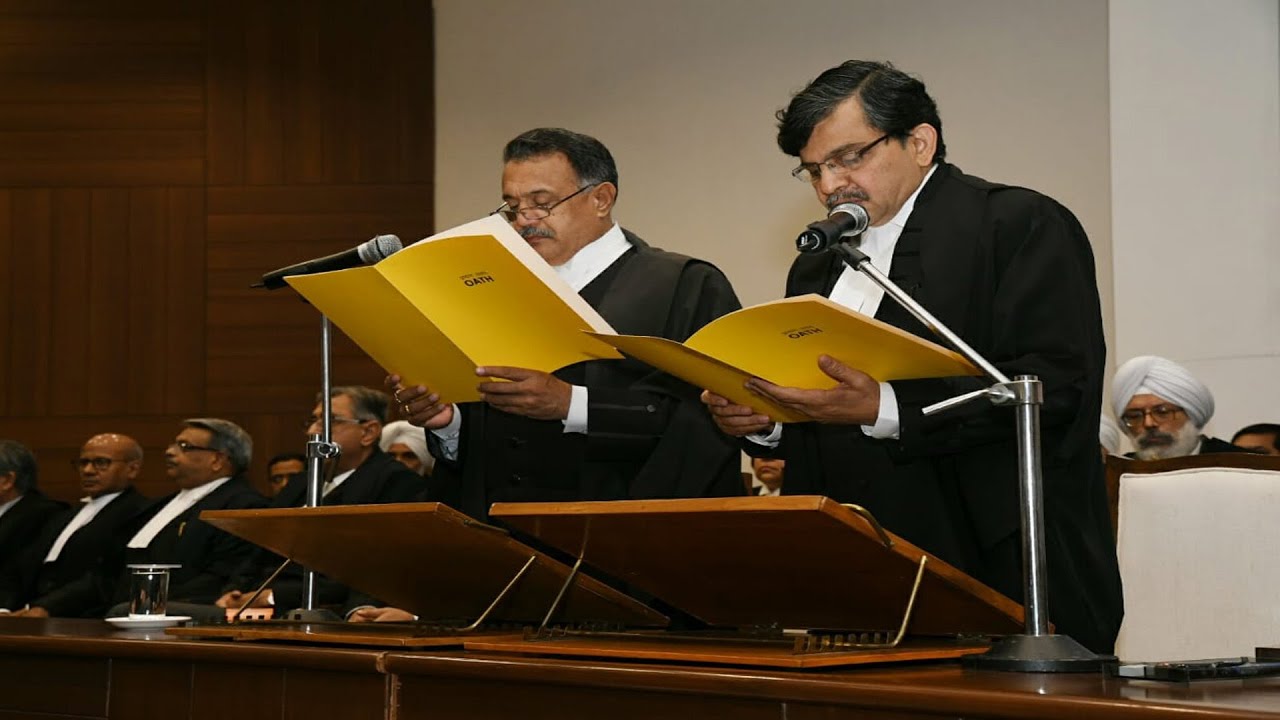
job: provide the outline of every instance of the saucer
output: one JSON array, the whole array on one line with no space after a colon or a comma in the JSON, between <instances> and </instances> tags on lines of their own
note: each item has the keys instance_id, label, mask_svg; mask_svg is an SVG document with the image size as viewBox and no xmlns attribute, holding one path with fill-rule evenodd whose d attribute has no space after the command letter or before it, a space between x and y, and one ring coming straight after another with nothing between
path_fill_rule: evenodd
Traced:
<instances>
[{"instance_id":1,"label":"saucer","mask_svg":"<svg viewBox=\"0 0 1280 720\"><path fill-rule=\"evenodd\" d=\"M170 627L191 620L191 616L175 616L134 617L124 616L120 617L106 618L105 621L116 627L124 629L152 629Z\"/></svg>"}]
</instances>

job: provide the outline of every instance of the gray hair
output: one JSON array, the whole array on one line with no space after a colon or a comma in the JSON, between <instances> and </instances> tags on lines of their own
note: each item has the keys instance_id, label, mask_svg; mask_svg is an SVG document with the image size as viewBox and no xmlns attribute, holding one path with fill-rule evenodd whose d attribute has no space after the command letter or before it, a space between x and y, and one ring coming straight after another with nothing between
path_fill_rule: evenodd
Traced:
<instances>
[{"instance_id":1,"label":"gray hair","mask_svg":"<svg viewBox=\"0 0 1280 720\"><path fill-rule=\"evenodd\" d=\"M376 421L385 425L388 420L390 397L385 393L366 386L339 386L331 388L330 397L345 396L351 399L355 419L362 421ZM321 400L318 392L316 398L317 403Z\"/></svg>"},{"instance_id":2,"label":"gray hair","mask_svg":"<svg viewBox=\"0 0 1280 720\"><path fill-rule=\"evenodd\" d=\"M228 420L216 418L190 418L183 421L184 426L206 430L211 434L210 446L214 449L225 453L231 461L234 469L234 474L238 475L246 470L251 462L253 445L251 436L238 425Z\"/></svg>"},{"instance_id":3,"label":"gray hair","mask_svg":"<svg viewBox=\"0 0 1280 720\"><path fill-rule=\"evenodd\" d=\"M36 488L38 477L38 468L35 456L27 447L18 441L6 439L0 439L0 474L15 473L15 486L21 495Z\"/></svg>"}]
</instances>

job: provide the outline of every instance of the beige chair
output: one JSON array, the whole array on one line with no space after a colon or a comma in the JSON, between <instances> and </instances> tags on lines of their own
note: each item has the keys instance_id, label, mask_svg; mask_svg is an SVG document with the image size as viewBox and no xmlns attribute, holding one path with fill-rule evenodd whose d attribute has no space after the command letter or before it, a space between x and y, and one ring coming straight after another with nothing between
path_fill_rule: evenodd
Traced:
<instances>
[{"instance_id":1,"label":"beige chair","mask_svg":"<svg viewBox=\"0 0 1280 720\"><path fill-rule=\"evenodd\" d=\"M1258 646L1280 644L1280 457L1222 454L1148 462L1109 458L1108 473L1116 500L1113 509L1118 517L1117 546L1123 583L1126 613L1115 652L1124 661L1182 660L1251 655Z\"/></svg>"}]
</instances>

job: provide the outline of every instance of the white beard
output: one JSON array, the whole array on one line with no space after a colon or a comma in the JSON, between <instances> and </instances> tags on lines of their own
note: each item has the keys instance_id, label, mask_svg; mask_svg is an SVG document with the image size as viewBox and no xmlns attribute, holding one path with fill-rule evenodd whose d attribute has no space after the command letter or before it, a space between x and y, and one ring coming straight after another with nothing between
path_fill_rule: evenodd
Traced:
<instances>
[{"instance_id":1,"label":"white beard","mask_svg":"<svg viewBox=\"0 0 1280 720\"><path fill-rule=\"evenodd\" d=\"M1143 448L1139 443L1141 436L1137 438L1131 437L1137 447L1135 458L1142 460L1156 460L1188 456L1192 454L1198 447L1201 441L1200 436L1200 428L1191 422L1186 422L1180 429L1173 434L1173 442L1168 445L1157 445Z\"/></svg>"}]
</instances>

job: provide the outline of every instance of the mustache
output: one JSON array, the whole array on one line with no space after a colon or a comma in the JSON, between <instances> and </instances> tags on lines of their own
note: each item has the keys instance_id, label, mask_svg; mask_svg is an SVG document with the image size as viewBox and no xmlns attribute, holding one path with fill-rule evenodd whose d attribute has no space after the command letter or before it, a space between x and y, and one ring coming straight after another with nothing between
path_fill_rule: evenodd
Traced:
<instances>
[{"instance_id":1,"label":"mustache","mask_svg":"<svg viewBox=\"0 0 1280 720\"><path fill-rule=\"evenodd\" d=\"M865 192L858 190L847 189L827 196L825 202L826 206L829 211L836 206L845 202L858 201L865 202L869 200L869 196Z\"/></svg>"},{"instance_id":2,"label":"mustache","mask_svg":"<svg viewBox=\"0 0 1280 720\"><path fill-rule=\"evenodd\" d=\"M1162 432L1157 430L1153 430L1137 438L1137 443L1141 446L1145 446L1153 444L1170 444L1174 442L1175 438L1173 434Z\"/></svg>"},{"instance_id":3,"label":"mustache","mask_svg":"<svg viewBox=\"0 0 1280 720\"><path fill-rule=\"evenodd\" d=\"M534 226L529 226L520 230L520 234L522 238L527 239L534 237L549 238L556 238L555 232L549 228Z\"/></svg>"}]
</instances>

